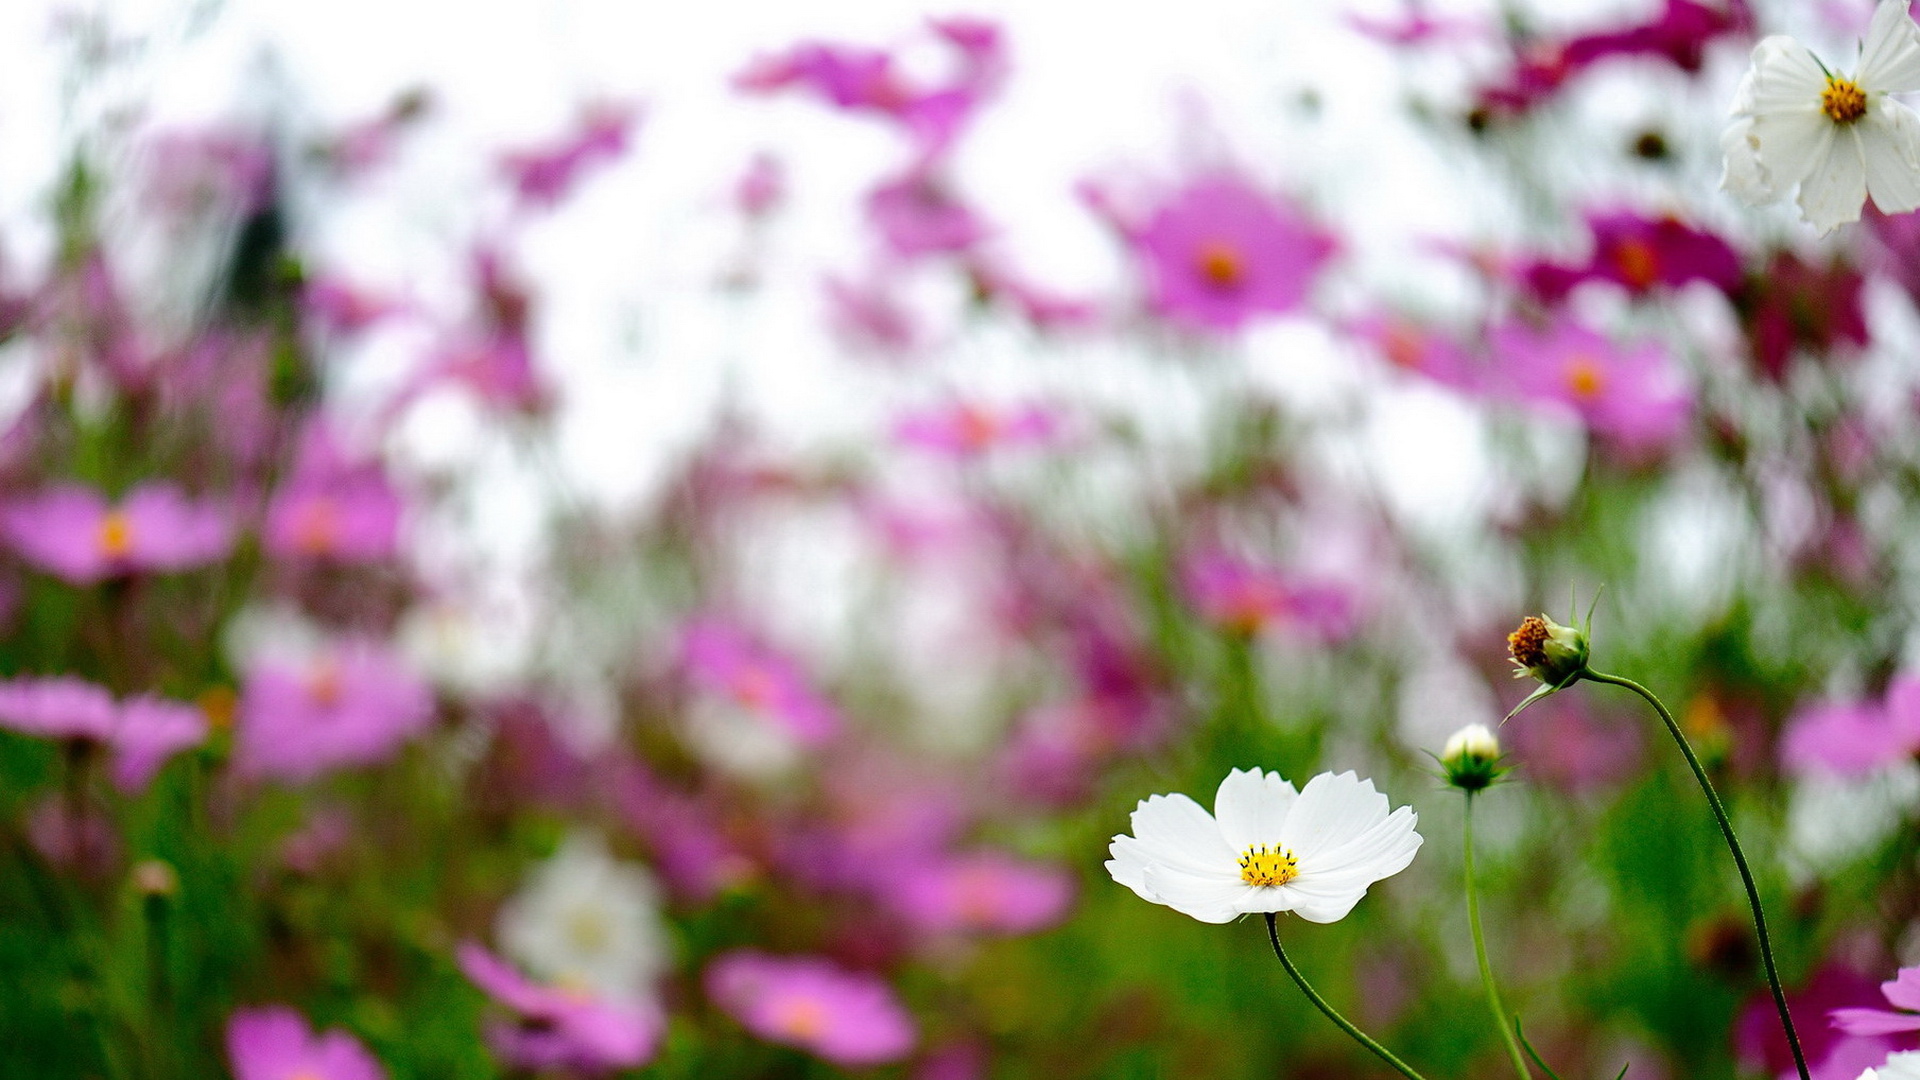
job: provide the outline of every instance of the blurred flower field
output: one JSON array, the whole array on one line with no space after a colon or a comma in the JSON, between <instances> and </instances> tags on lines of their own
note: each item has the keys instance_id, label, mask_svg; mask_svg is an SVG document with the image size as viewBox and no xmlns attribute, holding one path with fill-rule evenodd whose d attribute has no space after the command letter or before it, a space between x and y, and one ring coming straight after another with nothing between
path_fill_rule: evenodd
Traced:
<instances>
[{"instance_id":1,"label":"blurred flower field","mask_svg":"<svg viewBox=\"0 0 1920 1080\"><path fill-rule=\"evenodd\" d=\"M1920 117L1920 31L1902 0L1662 0L1566 10L1405 0L1328 16L1328 48L1413 74L1392 98L1415 156L1477 194L1470 214L1413 228L1356 203L1337 153L1268 160L1193 102L1172 109L1180 146L1159 159L1095 161L1057 185L1103 252L1104 276L1056 283L968 177L1022 68L1020 18L902 16L892 40L767 39L713 78L735 105L865 130L886 162L845 206L831 257L810 248L807 145L727 151L695 295L656 298L714 320L709 351L643 339L715 374L706 391L587 377L558 229L607 249L639 243L589 212L625 199L675 101L592 97L543 139L500 138L432 237L445 279L395 280L376 234L364 257L318 236L460 117L423 85L346 124L277 99L202 125L149 122L135 103L71 110L34 225L0 231L0 1077L370 1080L442 1077L1475 1077L1920 1078L1920 861ZM668 413L694 434L659 460L602 463L649 479L612 498L569 473L570 423L592 411L637 429ZM810 346L743 331L796 294L832 365L830 424L783 428L764 406ZM106 18L72 11L48 22L78 103L139 51ZM1335 85L1276 105L1303 131L1347 135Z\"/></svg>"}]
</instances>

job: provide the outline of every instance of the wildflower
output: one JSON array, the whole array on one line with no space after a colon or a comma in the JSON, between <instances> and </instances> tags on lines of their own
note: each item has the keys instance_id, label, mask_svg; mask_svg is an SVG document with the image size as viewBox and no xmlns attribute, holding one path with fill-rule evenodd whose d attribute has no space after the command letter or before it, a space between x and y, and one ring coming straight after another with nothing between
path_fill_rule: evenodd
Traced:
<instances>
[{"instance_id":1,"label":"wildflower","mask_svg":"<svg viewBox=\"0 0 1920 1080\"><path fill-rule=\"evenodd\" d=\"M78 485L58 485L0 509L0 534L28 563L79 586L138 571L177 571L200 566L223 559L232 548L236 533L229 513L215 506L190 500L171 484L151 483L134 488L115 506L93 489Z\"/></svg>"},{"instance_id":2,"label":"wildflower","mask_svg":"<svg viewBox=\"0 0 1920 1080\"><path fill-rule=\"evenodd\" d=\"M1335 250L1334 240L1290 204L1261 192L1237 176L1218 174L1194 180L1166 201L1129 238L1146 263L1151 306L1161 315L1193 329L1235 332L1261 315L1288 313L1303 306L1317 273Z\"/></svg>"},{"instance_id":3,"label":"wildflower","mask_svg":"<svg viewBox=\"0 0 1920 1080\"><path fill-rule=\"evenodd\" d=\"M1833 1010L1830 1014L1832 1026L1852 1035L1879 1035L1920 1030L1920 966L1899 969L1895 979L1881 984L1882 994L1899 1012L1868 1008L1845 1008Z\"/></svg>"},{"instance_id":4,"label":"wildflower","mask_svg":"<svg viewBox=\"0 0 1920 1080\"><path fill-rule=\"evenodd\" d=\"M1730 294L1743 282L1739 256L1725 240L1710 232L1696 229L1669 215L1650 217L1631 212L1590 213L1587 220L1595 248L1585 264L1569 265L1539 261L1521 269L1521 278L1531 291L1549 303L1559 303L1574 286L1592 280L1612 282L1635 295L1645 295L1657 287L1675 289L1697 279Z\"/></svg>"},{"instance_id":5,"label":"wildflower","mask_svg":"<svg viewBox=\"0 0 1920 1080\"><path fill-rule=\"evenodd\" d=\"M1040 405L995 406L963 401L903 414L894 424L895 441L958 459L973 458L996 446L1032 446L1045 444L1057 437L1061 426L1059 413Z\"/></svg>"},{"instance_id":6,"label":"wildflower","mask_svg":"<svg viewBox=\"0 0 1920 1080\"><path fill-rule=\"evenodd\" d=\"M370 562L392 557L398 546L402 500L377 463L350 461L326 426L316 423L307 428L290 475L268 505L262 532L263 545L270 554L283 558L325 558L345 562Z\"/></svg>"},{"instance_id":7,"label":"wildflower","mask_svg":"<svg viewBox=\"0 0 1920 1080\"><path fill-rule=\"evenodd\" d=\"M1586 672L1589 650L1587 638L1582 630L1561 625L1542 614L1524 618L1519 626L1508 637L1509 653L1515 668L1514 678L1533 677L1544 685L1558 687L1569 685Z\"/></svg>"},{"instance_id":8,"label":"wildflower","mask_svg":"<svg viewBox=\"0 0 1920 1080\"><path fill-rule=\"evenodd\" d=\"M1478 384L1479 374L1466 349L1444 331L1424 326L1405 317L1387 312L1381 312L1358 317L1343 327L1348 333L1368 344L1395 369L1418 374L1458 390L1471 390Z\"/></svg>"},{"instance_id":9,"label":"wildflower","mask_svg":"<svg viewBox=\"0 0 1920 1080\"><path fill-rule=\"evenodd\" d=\"M685 667L695 686L731 700L745 711L771 723L805 745L818 745L835 735L841 722L838 710L810 685L798 662L753 640L746 632L730 624L710 619L695 622L684 631L682 646Z\"/></svg>"},{"instance_id":10,"label":"wildflower","mask_svg":"<svg viewBox=\"0 0 1920 1080\"><path fill-rule=\"evenodd\" d=\"M301 660L261 659L255 663L242 688L237 717L236 759L243 772L301 782L341 766L381 762L433 720L433 698L426 684L386 648L367 641L343 641L320 646Z\"/></svg>"},{"instance_id":11,"label":"wildflower","mask_svg":"<svg viewBox=\"0 0 1920 1080\"><path fill-rule=\"evenodd\" d=\"M129 794L143 790L167 758L176 752L201 744L209 734L206 713L194 706L144 695L117 703L104 688L70 676L20 679L0 682L0 726L40 737L85 741L113 748L112 776L118 788Z\"/></svg>"},{"instance_id":12,"label":"wildflower","mask_svg":"<svg viewBox=\"0 0 1920 1080\"><path fill-rule=\"evenodd\" d=\"M1210 623L1236 634L1251 635L1275 624L1299 628L1330 644L1352 637L1359 621L1354 596L1339 585L1311 580L1271 567L1252 563L1225 552L1213 551L1194 556L1183 565L1182 583L1195 609Z\"/></svg>"},{"instance_id":13,"label":"wildflower","mask_svg":"<svg viewBox=\"0 0 1920 1080\"><path fill-rule=\"evenodd\" d=\"M722 954L707 969L704 982L709 996L757 1037L807 1050L836 1064L857 1067L896 1061L908 1055L918 1038L913 1021L885 982L873 976L847 971L823 959L808 957L776 957L746 948Z\"/></svg>"},{"instance_id":14,"label":"wildflower","mask_svg":"<svg viewBox=\"0 0 1920 1080\"><path fill-rule=\"evenodd\" d=\"M316 1035L298 1013L288 1007L273 1007L237 1010L229 1020L226 1033L227 1047L236 1080L384 1080L384 1069L353 1036L338 1028Z\"/></svg>"},{"instance_id":15,"label":"wildflower","mask_svg":"<svg viewBox=\"0 0 1920 1080\"><path fill-rule=\"evenodd\" d=\"M1592 431L1626 448L1660 446L1676 438L1692 411L1692 397L1679 382L1677 370L1665 350L1652 342L1636 348L1618 347L1602 335L1567 318L1537 328L1515 321L1496 327L1489 335L1498 368L1521 399L1571 410Z\"/></svg>"},{"instance_id":16,"label":"wildflower","mask_svg":"<svg viewBox=\"0 0 1920 1080\"><path fill-rule=\"evenodd\" d=\"M497 938L508 954L536 979L563 987L582 988L604 996L640 996L666 965L666 940L659 918L660 891L644 867L612 859L598 835L580 834L568 838L561 848L532 874L521 890L500 909Z\"/></svg>"},{"instance_id":17,"label":"wildflower","mask_svg":"<svg viewBox=\"0 0 1920 1080\"><path fill-rule=\"evenodd\" d=\"M1777 251L1763 271L1750 277L1734 298L1761 374L1777 384L1786 380L1790 359L1797 348L1822 361L1853 355L1872 340L1872 334L1866 318L1864 291L1866 277L1837 253L1825 266L1810 264L1789 251Z\"/></svg>"},{"instance_id":18,"label":"wildflower","mask_svg":"<svg viewBox=\"0 0 1920 1080\"><path fill-rule=\"evenodd\" d=\"M589 1072L638 1067L652 1058L664 1033L665 1019L653 999L599 994L580 987L559 987L531 982L478 944L467 942L458 947L457 960L462 970L474 984L517 1015L516 1021L497 1023L488 1029L489 1046L510 1066L533 1071L572 1069Z\"/></svg>"},{"instance_id":19,"label":"wildflower","mask_svg":"<svg viewBox=\"0 0 1920 1080\"><path fill-rule=\"evenodd\" d=\"M618 158L627 150L631 134L639 119L639 110L628 103L590 105L579 120L578 129L551 143L511 151L502 156L499 163L523 207L550 208L564 199L591 165Z\"/></svg>"},{"instance_id":20,"label":"wildflower","mask_svg":"<svg viewBox=\"0 0 1920 1080\"><path fill-rule=\"evenodd\" d=\"M908 922L923 931L1016 934L1035 932L1061 920L1073 900L1073 879L1061 867L1019 859L991 850L962 855L950 855L901 867L883 882L891 902Z\"/></svg>"},{"instance_id":21,"label":"wildflower","mask_svg":"<svg viewBox=\"0 0 1920 1080\"><path fill-rule=\"evenodd\" d=\"M1225 923L1247 913L1291 912L1311 922L1328 923L1344 918L1372 884L1405 869L1422 843L1411 808L1389 811L1389 800L1352 772L1319 774L1298 791L1276 773L1235 769L1220 783L1212 816L1184 794L1156 795L1142 801L1130 819L1135 835L1114 836L1106 866L1113 878L1150 902L1164 904L1204 922Z\"/></svg>"},{"instance_id":22,"label":"wildflower","mask_svg":"<svg viewBox=\"0 0 1920 1080\"><path fill-rule=\"evenodd\" d=\"M1720 139L1726 159L1721 188L1753 206L1778 201L1799 185L1798 203L1804 220L1824 231L1859 219L1862 204L1869 194L1882 213L1902 213L1920 207L1920 118L1889 94L1920 90L1920 33L1902 0L1881 0L1874 13L1855 74L1834 73L1797 40L1777 34L1756 44L1751 67L1738 88L1731 122Z\"/></svg>"},{"instance_id":23,"label":"wildflower","mask_svg":"<svg viewBox=\"0 0 1920 1080\"><path fill-rule=\"evenodd\" d=\"M1491 785L1504 771L1499 765L1501 751L1497 738L1485 725L1475 723L1461 728L1448 739L1439 758L1449 783L1469 792L1481 790Z\"/></svg>"},{"instance_id":24,"label":"wildflower","mask_svg":"<svg viewBox=\"0 0 1920 1080\"><path fill-rule=\"evenodd\" d=\"M927 168L916 168L872 191L867 198L867 216L893 255L905 260L933 254L963 252L974 247L988 235L988 227L965 201L958 197L941 178Z\"/></svg>"},{"instance_id":25,"label":"wildflower","mask_svg":"<svg viewBox=\"0 0 1920 1080\"><path fill-rule=\"evenodd\" d=\"M1847 778L1869 775L1884 766L1911 759L1920 749L1920 677L1905 675L1894 678L1883 702L1859 701L1827 703L1802 710L1789 718L1780 745L1782 762L1799 774L1825 773Z\"/></svg>"}]
</instances>

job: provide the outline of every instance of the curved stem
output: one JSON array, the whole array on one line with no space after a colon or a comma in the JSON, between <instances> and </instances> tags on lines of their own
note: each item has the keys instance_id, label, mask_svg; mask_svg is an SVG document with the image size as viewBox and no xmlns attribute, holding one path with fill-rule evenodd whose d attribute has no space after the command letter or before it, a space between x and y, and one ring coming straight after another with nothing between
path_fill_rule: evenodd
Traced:
<instances>
[{"instance_id":1,"label":"curved stem","mask_svg":"<svg viewBox=\"0 0 1920 1080\"><path fill-rule=\"evenodd\" d=\"M1633 680L1588 669L1583 675L1588 680L1622 687L1637 693L1656 711L1681 750L1706 796L1741 876L1751 909L1766 975L1800 1080L1811 1080L1800 1041L1791 1018L1778 975L1758 891L1748 864L1736 837L1727 813L1704 768L1671 713L1652 692Z\"/></svg>"},{"instance_id":2,"label":"curved stem","mask_svg":"<svg viewBox=\"0 0 1920 1080\"><path fill-rule=\"evenodd\" d=\"M1274 952L1290 976L1316 1007L1346 1033L1410 1080L1425 1080L1422 1076L1339 1014L1315 991L1286 955L1277 934L1276 914L1269 912L1265 916L1270 939Z\"/></svg>"},{"instance_id":3,"label":"curved stem","mask_svg":"<svg viewBox=\"0 0 1920 1080\"><path fill-rule=\"evenodd\" d=\"M1508 1019L1508 1015L1499 995L1486 950L1474 878L1474 851L1472 813L1474 792L1468 789L1465 793L1464 829L1464 874L1466 899L1472 939L1481 977L1487 996L1488 1003L1520 1080L1533 1080Z\"/></svg>"}]
</instances>

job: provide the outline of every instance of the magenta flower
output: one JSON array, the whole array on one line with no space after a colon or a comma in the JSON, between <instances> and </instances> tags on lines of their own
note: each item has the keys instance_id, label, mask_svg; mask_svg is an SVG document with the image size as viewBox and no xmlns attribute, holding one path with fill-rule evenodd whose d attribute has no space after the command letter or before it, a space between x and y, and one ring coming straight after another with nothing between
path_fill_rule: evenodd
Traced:
<instances>
[{"instance_id":1,"label":"magenta flower","mask_svg":"<svg viewBox=\"0 0 1920 1080\"><path fill-rule=\"evenodd\" d=\"M350 1034L337 1028L317 1035L296 1011L282 1006L236 1010L229 1019L226 1035L228 1053L236 1080L384 1080L386 1073L375 1058Z\"/></svg>"},{"instance_id":2,"label":"magenta flower","mask_svg":"<svg viewBox=\"0 0 1920 1080\"><path fill-rule=\"evenodd\" d=\"M367 640L337 642L301 664L259 661L246 676L237 713L236 760L242 770L252 775L301 782L338 767L376 764L392 755L405 742L422 731L433 720L433 700L429 687L392 652Z\"/></svg>"},{"instance_id":3,"label":"magenta flower","mask_svg":"<svg viewBox=\"0 0 1920 1080\"><path fill-rule=\"evenodd\" d=\"M1276 625L1305 629L1323 641L1337 642L1353 635L1357 621L1354 601L1347 591L1336 586L1301 580L1276 568L1257 565L1224 552L1210 550L1188 559L1183 569L1183 584L1190 601L1205 620L1225 630L1248 635Z\"/></svg>"},{"instance_id":4,"label":"magenta flower","mask_svg":"<svg viewBox=\"0 0 1920 1080\"><path fill-rule=\"evenodd\" d=\"M681 645L684 668L696 688L727 698L750 713L777 724L804 745L818 745L836 734L841 724L840 712L812 687L799 665L792 659L756 641L741 628L715 619L700 619L683 630Z\"/></svg>"},{"instance_id":5,"label":"magenta flower","mask_svg":"<svg viewBox=\"0 0 1920 1080\"><path fill-rule=\"evenodd\" d=\"M1594 252L1584 265L1565 265L1539 261L1520 270L1522 279L1535 294L1550 303L1558 303L1575 286L1587 280L1608 281L1640 296L1657 287L1677 288L1695 280L1704 281L1731 295L1743 282L1739 256L1728 243L1712 233L1692 228L1672 216L1646 217L1628 211L1591 214L1587 220L1594 239Z\"/></svg>"},{"instance_id":6,"label":"magenta flower","mask_svg":"<svg viewBox=\"0 0 1920 1080\"><path fill-rule=\"evenodd\" d=\"M0 533L28 563L71 583L83 585L138 571L180 571L220 560L230 552L236 536L233 521L224 509L190 500L169 484L152 483L134 487L116 507L95 491L79 485L57 485L0 509Z\"/></svg>"},{"instance_id":7,"label":"magenta flower","mask_svg":"<svg viewBox=\"0 0 1920 1080\"><path fill-rule=\"evenodd\" d=\"M1619 347L1598 333L1566 318L1536 328L1516 321L1496 327L1489 335L1497 370L1493 385L1504 385L1522 399L1570 408L1592 431L1627 449L1657 448L1679 436L1693 409L1691 396L1680 382L1675 365L1660 346L1650 343L1634 348Z\"/></svg>"},{"instance_id":8,"label":"magenta flower","mask_svg":"<svg viewBox=\"0 0 1920 1080\"><path fill-rule=\"evenodd\" d=\"M39 737L92 742L113 750L112 776L119 789L130 794L143 790L169 756L204 742L209 731L205 713L198 707L144 695L117 703L104 688L77 678L60 676L43 678L23 678L0 682L0 727Z\"/></svg>"},{"instance_id":9,"label":"magenta flower","mask_svg":"<svg viewBox=\"0 0 1920 1080\"><path fill-rule=\"evenodd\" d=\"M459 945L456 956L461 969L474 984L517 1016L489 1027L487 1041L497 1055L513 1067L531 1070L567 1069L596 1072L639 1067L654 1057L665 1028L665 1019L654 1003L599 996L578 988L549 986L531 981L477 943L466 942Z\"/></svg>"},{"instance_id":10,"label":"magenta flower","mask_svg":"<svg viewBox=\"0 0 1920 1080\"><path fill-rule=\"evenodd\" d=\"M874 976L846 971L824 959L809 957L775 957L746 948L722 954L708 966L704 982L710 998L759 1038L802 1048L837 1064L856 1067L894 1062L910 1053L917 1039L916 1027L887 984Z\"/></svg>"},{"instance_id":11,"label":"magenta flower","mask_svg":"<svg viewBox=\"0 0 1920 1080\"><path fill-rule=\"evenodd\" d=\"M1232 332L1263 315L1283 314L1303 307L1318 271L1336 249L1331 235L1315 227L1289 203L1273 198L1233 175L1222 173L1198 178L1165 200L1129 238L1146 265L1150 304L1157 313L1193 329Z\"/></svg>"},{"instance_id":12,"label":"magenta flower","mask_svg":"<svg viewBox=\"0 0 1920 1080\"><path fill-rule=\"evenodd\" d=\"M1857 1080L1865 1069L1877 1067L1902 1044L1885 1036L1853 1034L1836 1025L1831 1027L1803 1026L1799 1033L1812 1080ZM1768 992L1763 990L1753 994L1741 1011L1733 1033L1737 1059L1744 1069L1787 1080L1797 1073ZM1874 999L1873 981L1843 966L1828 962L1814 971L1803 988L1787 993L1789 1007L1796 1016L1827 1015L1854 1011L1854 1007Z\"/></svg>"},{"instance_id":13,"label":"magenta flower","mask_svg":"<svg viewBox=\"0 0 1920 1080\"><path fill-rule=\"evenodd\" d=\"M1802 774L1820 772L1842 776L1864 776L1886 765L1911 758L1920 750L1920 676L1900 675L1891 682L1883 702L1843 702L1818 705L1796 713L1787 722L1781 743L1781 761L1792 771Z\"/></svg>"},{"instance_id":14,"label":"magenta flower","mask_svg":"<svg viewBox=\"0 0 1920 1080\"><path fill-rule=\"evenodd\" d=\"M350 462L325 424L316 421L308 427L289 475L267 507L262 537L267 553L285 559L327 558L343 562L370 562L390 558L397 552L402 501L376 462Z\"/></svg>"},{"instance_id":15,"label":"magenta flower","mask_svg":"<svg viewBox=\"0 0 1920 1080\"><path fill-rule=\"evenodd\" d=\"M897 442L957 459L974 458L993 448L1044 445L1054 440L1060 429L1058 412L1036 405L997 407L968 402L955 402L938 407L909 412L901 416L894 425L894 437Z\"/></svg>"},{"instance_id":16,"label":"magenta flower","mask_svg":"<svg viewBox=\"0 0 1920 1080\"><path fill-rule=\"evenodd\" d=\"M1900 1012L1869 1008L1840 1008L1830 1012L1831 1026L1852 1035L1871 1036L1920 1031L1920 967L1907 967L1899 970L1895 979L1881 984L1881 990L1886 1000Z\"/></svg>"},{"instance_id":17,"label":"magenta flower","mask_svg":"<svg viewBox=\"0 0 1920 1080\"><path fill-rule=\"evenodd\" d=\"M1019 859L997 851L979 851L897 868L884 882L892 905L908 923L927 933L969 932L1007 934L1032 933L1054 924L1064 917L1075 895L1072 876L1059 866Z\"/></svg>"},{"instance_id":18,"label":"magenta flower","mask_svg":"<svg viewBox=\"0 0 1920 1080\"><path fill-rule=\"evenodd\" d=\"M507 152L499 162L523 206L549 208L562 201L590 166L619 158L627 149L631 134L639 119L639 111L631 105L604 104L587 108L576 129L554 142Z\"/></svg>"}]
</instances>

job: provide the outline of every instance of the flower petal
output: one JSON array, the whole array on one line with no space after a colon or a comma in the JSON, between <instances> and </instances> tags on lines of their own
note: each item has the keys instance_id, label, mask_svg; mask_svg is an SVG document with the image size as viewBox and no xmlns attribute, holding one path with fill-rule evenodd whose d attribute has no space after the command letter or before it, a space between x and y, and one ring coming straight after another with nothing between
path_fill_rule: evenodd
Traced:
<instances>
[{"instance_id":1,"label":"flower petal","mask_svg":"<svg viewBox=\"0 0 1920 1080\"><path fill-rule=\"evenodd\" d=\"M1155 795L1140 803L1130 820L1134 836L1149 859L1190 873L1210 874L1235 872L1238 853L1228 848L1213 817L1183 793L1169 795Z\"/></svg>"},{"instance_id":2,"label":"flower petal","mask_svg":"<svg viewBox=\"0 0 1920 1080\"><path fill-rule=\"evenodd\" d=\"M1832 1010L1829 1014L1833 1026L1849 1035L1862 1036L1873 1036L1911 1031L1920 1031L1920 1014L1891 1012L1872 1008L1843 1008Z\"/></svg>"},{"instance_id":3,"label":"flower petal","mask_svg":"<svg viewBox=\"0 0 1920 1080\"><path fill-rule=\"evenodd\" d=\"M1302 791L1286 821L1281 840L1302 865L1303 873L1318 856L1352 840L1388 817L1388 799L1376 790L1370 780L1360 780L1352 770L1341 774L1323 773L1311 779Z\"/></svg>"},{"instance_id":4,"label":"flower petal","mask_svg":"<svg viewBox=\"0 0 1920 1080\"><path fill-rule=\"evenodd\" d=\"M1881 984L1883 994L1889 1002L1896 1007L1909 1010L1920 1011L1920 966L1900 968L1896 978Z\"/></svg>"},{"instance_id":5,"label":"flower petal","mask_svg":"<svg viewBox=\"0 0 1920 1080\"><path fill-rule=\"evenodd\" d=\"M1722 134L1723 172L1719 189L1750 205L1758 206L1777 201L1785 192L1773 186L1769 172L1759 153L1758 140L1753 137L1754 120L1751 116L1735 117Z\"/></svg>"},{"instance_id":6,"label":"flower petal","mask_svg":"<svg viewBox=\"0 0 1920 1080\"><path fill-rule=\"evenodd\" d=\"M1920 89L1920 29L1910 16L1907 0L1881 0L1876 7L1863 48L1856 81L1869 92L1906 92Z\"/></svg>"},{"instance_id":7,"label":"flower petal","mask_svg":"<svg viewBox=\"0 0 1920 1080\"><path fill-rule=\"evenodd\" d=\"M1904 213L1920 207L1920 117L1904 105L1883 98L1875 101L1867 114L1858 124L1858 137L1864 156L1867 186L1875 204L1883 213Z\"/></svg>"},{"instance_id":8,"label":"flower petal","mask_svg":"<svg viewBox=\"0 0 1920 1080\"><path fill-rule=\"evenodd\" d=\"M1418 818L1409 807L1401 807L1385 819L1344 843L1317 853L1309 864L1302 863L1300 881L1306 881L1317 878L1364 877L1368 883L1396 874L1408 865L1424 840L1414 830Z\"/></svg>"},{"instance_id":9,"label":"flower petal","mask_svg":"<svg viewBox=\"0 0 1920 1080\"><path fill-rule=\"evenodd\" d=\"M1262 892L1275 894L1274 899L1285 902L1281 889L1254 890L1235 879L1223 880L1195 876L1161 866L1147 866L1145 873L1145 885L1153 895L1145 897L1201 921L1215 924L1228 922L1247 912L1240 906L1248 894ZM1267 908L1257 907L1250 910L1285 910L1285 907Z\"/></svg>"},{"instance_id":10,"label":"flower petal","mask_svg":"<svg viewBox=\"0 0 1920 1080\"><path fill-rule=\"evenodd\" d=\"M1294 786L1276 773L1234 769L1223 781L1217 791L1214 807L1220 833L1235 859L1250 846L1278 844L1282 835L1282 827L1298 796Z\"/></svg>"},{"instance_id":11,"label":"flower petal","mask_svg":"<svg viewBox=\"0 0 1920 1080\"><path fill-rule=\"evenodd\" d=\"M1842 224L1857 221L1866 196L1866 176L1864 156L1857 131L1851 130L1837 136L1832 125L1828 125L1811 171L1802 182L1798 202L1804 220L1825 232Z\"/></svg>"}]
</instances>

